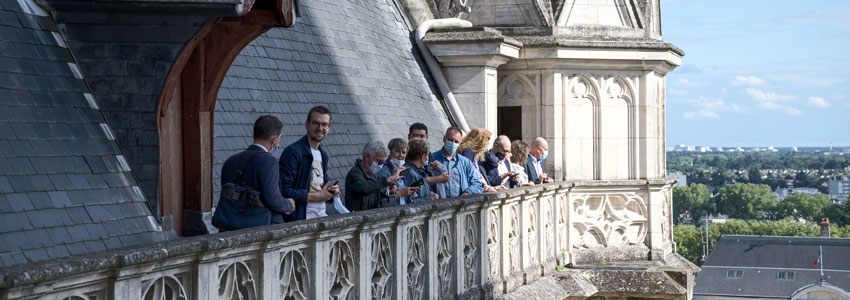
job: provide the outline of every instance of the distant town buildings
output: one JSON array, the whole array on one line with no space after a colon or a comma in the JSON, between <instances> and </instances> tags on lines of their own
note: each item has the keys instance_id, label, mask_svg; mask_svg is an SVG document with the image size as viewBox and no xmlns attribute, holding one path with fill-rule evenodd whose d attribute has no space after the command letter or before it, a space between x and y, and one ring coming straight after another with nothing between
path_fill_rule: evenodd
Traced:
<instances>
[{"instance_id":1,"label":"distant town buildings","mask_svg":"<svg viewBox=\"0 0 850 300\"><path fill-rule=\"evenodd\" d=\"M850 177L846 176L840 176L842 177L833 179L828 182L829 195L829 199L835 203L841 204L845 202L850 194Z\"/></svg>"},{"instance_id":2,"label":"distant town buildings","mask_svg":"<svg viewBox=\"0 0 850 300\"><path fill-rule=\"evenodd\" d=\"M814 188L802 187L797 188L779 188L775 190L772 194L776 196L778 201L783 201L787 197L796 193L802 193L806 194L810 196L820 195L822 194L818 189Z\"/></svg>"}]
</instances>

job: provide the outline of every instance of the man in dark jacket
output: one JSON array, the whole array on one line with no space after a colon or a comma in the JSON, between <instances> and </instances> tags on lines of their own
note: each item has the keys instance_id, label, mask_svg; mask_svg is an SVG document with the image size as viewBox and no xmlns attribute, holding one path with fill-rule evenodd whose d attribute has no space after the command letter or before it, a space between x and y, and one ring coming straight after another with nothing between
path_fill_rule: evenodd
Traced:
<instances>
[{"instance_id":1,"label":"man in dark jacket","mask_svg":"<svg viewBox=\"0 0 850 300\"><path fill-rule=\"evenodd\" d=\"M383 142L375 140L368 143L364 148L362 152L362 159L357 159L355 164L347 174L345 184L346 189L345 200L345 207L351 211L358 211L378 208L384 195L381 190L386 188L397 181L400 177L399 173L407 169L402 166L394 168L393 175L386 177L377 175L382 168L389 154L389 150ZM417 188L404 188L415 193Z\"/></svg>"},{"instance_id":2,"label":"man in dark jacket","mask_svg":"<svg viewBox=\"0 0 850 300\"><path fill-rule=\"evenodd\" d=\"M315 106L308 112L305 126L307 133L304 137L286 147L279 159L280 187L283 196L293 198L295 203L295 212L283 218L287 222L325 216L325 203L339 194L339 188L336 182L330 182L327 174L328 154L321 148L320 144L330 131L331 113L325 106Z\"/></svg>"},{"instance_id":3,"label":"man in dark jacket","mask_svg":"<svg viewBox=\"0 0 850 300\"><path fill-rule=\"evenodd\" d=\"M258 118L253 127L253 143L247 149L228 158L222 166L221 179L221 185L224 186L234 179L237 185L250 188L260 193L259 198L260 203L271 211L271 217L270 224L276 224L283 223L282 215L294 212L295 204L293 199L282 197L279 187L279 175L276 169L275 158L268 152L277 148L279 142L282 125L281 121L275 117L267 115ZM221 230L233 230L241 228L228 228L227 224L213 224ZM243 172L240 176L233 176L236 171L245 164ZM252 222L246 223L265 223L262 221ZM223 199L218 202L228 200Z\"/></svg>"},{"instance_id":4,"label":"man in dark jacket","mask_svg":"<svg viewBox=\"0 0 850 300\"><path fill-rule=\"evenodd\" d=\"M547 158L548 154L548 143L543 137L537 137L532 143L528 156L528 158L524 166L525 171L527 174L530 181L536 184L549 183L553 182L553 179L549 177L544 171L543 166L543 160Z\"/></svg>"},{"instance_id":5,"label":"man in dark jacket","mask_svg":"<svg viewBox=\"0 0 850 300\"><path fill-rule=\"evenodd\" d=\"M484 177L489 185L494 187L502 185L506 188L513 188L519 180L515 173L511 169L510 161L507 158L511 151L511 142L507 136L501 135L495 139L494 144L490 151L485 151L484 160L479 163L484 171Z\"/></svg>"}]
</instances>

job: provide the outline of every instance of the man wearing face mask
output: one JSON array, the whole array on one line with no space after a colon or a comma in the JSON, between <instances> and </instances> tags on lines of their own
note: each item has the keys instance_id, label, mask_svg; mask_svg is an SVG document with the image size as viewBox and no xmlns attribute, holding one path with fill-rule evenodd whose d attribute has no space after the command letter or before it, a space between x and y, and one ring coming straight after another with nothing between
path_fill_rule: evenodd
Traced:
<instances>
[{"instance_id":1,"label":"man wearing face mask","mask_svg":"<svg viewBox=\"0 0 850 300\"><path fill-rule=\"evenodd\" d=\"M378 208L384 195L382 192L401 177L399 173L406 169L402 166L395 167L392 175L387 177L378 175L389 155L389 149L381 141L375 140L368 143L363 149L361 159L357 159L355 164L348 173L345 179L345 185L346 189L345 198L345 207L351 211L358 211ZM419 188L404 188L408 191L415 192Z\"/></svg>"},{"instance_id":2,"label":"man wearing face mask","mask_svg":"<svg viewBox=\"0 0 850 300\"><path fill-rule=\"evenodd\" d=\"M483 184L478 177L475 169L471 161L467 158L457 154L456 152L461 140L462 133L460 129L456 127L451 127L446 130L444 137L444 147L439 151L432 153L431 160L439 162L443 167L443 171L448 172L450 176L449 182L437 184L437 189L440 199L467 195L472 194L480 194L482 190Z\"/></svg>"},{"instance_id":3,"label":"man wearing face mask","mask_svg":"<svg viewBox=\"0 0 850 300\"><path fill-rule=\"evenodd\" d=\"M511 170L509 161L507 157L511 152L511 143L508 137L504 135L500 135L495 140L493 146L490 151L485 152L484 159L479 165L484 169L486 179L489 185L495 187L502 186L505 188L513 188L519 180L515 172Z\"/></svg>"},{"instance_id":4,"label":"man wearing face mask","mask_svg":"<svg viewBox=\"0 0 850 300\"><path fill-rule=\"evenodd\" d=\"M543 137L537 137L532 143L531 149L529 153L528 158L524 167L530 181L534 182L536 184L553 182L553 179L543 172L543 161L548 157L548 143Z\"/></svg>"}]
</instances>

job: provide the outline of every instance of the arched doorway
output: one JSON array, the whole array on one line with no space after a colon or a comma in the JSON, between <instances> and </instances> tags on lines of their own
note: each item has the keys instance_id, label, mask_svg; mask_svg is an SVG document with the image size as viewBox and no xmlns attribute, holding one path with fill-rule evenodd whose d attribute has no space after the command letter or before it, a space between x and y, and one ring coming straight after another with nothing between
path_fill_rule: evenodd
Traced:
<instances>
[{"instance_id":1,"label":"arched doorway","mask_svg":"<svg viewBox=\"0 0 850 300\"><path fill-rule=\"evenodd\" d=\"M213 202L213 130L215 103L220 86L231 64L244 47L272 27L291 27L295 20L293 0L258 0L245 2L243 16L216 18L205 26L182 50L168 76L158 105L158 122L160 153L159 176L159 213L165 223L171 223L176 233L185 236L204 234L208 232L203 218L211 211Z\"/></svg>"}]
</instances>

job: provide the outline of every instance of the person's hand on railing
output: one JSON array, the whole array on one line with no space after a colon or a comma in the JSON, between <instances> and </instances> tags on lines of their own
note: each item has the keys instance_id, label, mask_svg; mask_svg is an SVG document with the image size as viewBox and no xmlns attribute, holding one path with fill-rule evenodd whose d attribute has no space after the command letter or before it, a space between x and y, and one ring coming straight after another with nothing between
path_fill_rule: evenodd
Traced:
<instances>
[{"instance_id":1,"label":"person's hand on railing","mask_svg":"<svg viewBox=\"0 0 850 300\"><path fill-rule=\"evenodd\" d=\"M491 186L489 185L484 185L482 188L482 193L488 193L497 191Z\"/></svg>"},{"instance_id":2,"label":"person's hand on railing","mask_svg":"<svg viewBox=\"0 0 850 300\"><path fill-rule=\"evenodd\" d=\"M541 173L538 178L541 183L550 183L554 181L551 177L550 179L546 173Z\"/></svg>"}]
</instances>

